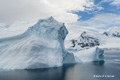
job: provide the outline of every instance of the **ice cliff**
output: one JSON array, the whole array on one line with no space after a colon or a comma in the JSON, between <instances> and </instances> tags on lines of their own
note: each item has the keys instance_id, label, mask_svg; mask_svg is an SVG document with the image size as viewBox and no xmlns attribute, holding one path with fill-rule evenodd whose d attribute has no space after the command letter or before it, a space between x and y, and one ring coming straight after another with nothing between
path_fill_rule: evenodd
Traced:
<instances>
[{"instance_id":1,"label":"ice cliff","mask_svg":"<svg viewBox=\"0 0 120 80\"><path fill-rule=\"evenodd\" d=\"M27 31L19 35L7 38L4 38L0 39L0 60L1 60L0 64L0 68L13 69L17 69L34 68L52 67L54 67L61 66L63 62L64 44L64 40L68 32L64 24L65 23L60 23L53 19L53 17L48 18L50 19L44 19L40 20L34 25L30 27L29 27Z\"/></svg>"},{"instance_id":2,"label":"ice cliff","mask_svg":"<svg viewBox=\"0 0 120 80\"><path fill-rule=\"evenodd\" d=\"M40 68L55 67L62 66L64 62L65 63L74 63L78 62L78 58L79 60L81 59L82 61L82 57L83 56L79 57L82 53L82 52L75 53L70 53L65 50L64 45L64 40L68 32L64 24L64 23L57 22L53 17L51 17L47 19L42 19L40 20L34 25L28 28L25 32L15 36L3 38L0 38L0 68L7 69L27 69ZM87 52L87 49L84 55L87 56L93 54L91 55L96 55L98 50L98 56L99 55L102 55L104 53L99 52L101 50L94 48L96 49L91 50L91 54L89 54L89 49ZM90 57L88 58L92 58L94 57ZM76 59L77 56L77 61ZM97 60L99 60L98 58ZM97 59L97 56L96 57Z\"/></svg>"}]
</instances>

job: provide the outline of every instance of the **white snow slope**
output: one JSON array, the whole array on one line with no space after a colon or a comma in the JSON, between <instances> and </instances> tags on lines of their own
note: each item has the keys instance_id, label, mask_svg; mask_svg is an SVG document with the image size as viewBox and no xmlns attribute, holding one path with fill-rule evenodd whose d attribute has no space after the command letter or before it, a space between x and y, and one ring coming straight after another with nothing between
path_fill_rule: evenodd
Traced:
<instances>
[{"instance_id":1,"label":"white snow slope","mask_svg":"<svg viewBox=\"0 0 120 80\"><path fill-rule=\"evenodd\" d=\"M113 27L109 28L106 32L108 33L108 35L115 37L120 37L120 27Z\"/></svg>"},{"instance_id":2,"label":"white snow slope","mask_svg":"<svg viewBox=\"0 0 120 80\"><path fill-rule=\"evenodd\" d=\"M113 49L111 48L115 49L113 48L120 49L120 27L112 27L110 28L102 34L106 35L107 39L106 37L105 40L104 44L103 44L99 46L100 48Z\"/></svg>"},{"instance_id":3,"label":"white snow slope","mask_svg":"<svg viewBox=\"0 0 120 80\"><path fill-rule=\"evenodd\" d=\"M4 23L0 23L0 28L8 28L10 26Z\"/></svg>"},{"instance_id":4,"label":"white snow slope","mask_svg":"<svg viewBox=\"0 0 120 80\"><path fill-rule=\"evenodd\" d=\"M18 31L19 33L22 32L24 32L20 34L12 33L16 31L11 32L13 28L9 28L8 30L6 29L4 30L3 28L3 32L6 31L6 33L10 29L11 33L11 35L7 36L2 34L1 33L2 37L0 39L0 68L7 69L29 69L40 68L55 67L62 66L64 62L65 63L72 63L77 62L76 59L75 55L72 53L67 53L69 52L65 51L64 44L64 40L68 32L64 24L65 23L60 23L53 19L55 18L51 17L47 19L42 19L40 20L34 25L28 28L25 32L21 31ZM89 50L85 52L86 54L85 56L91 55L91 53L93 53L92 55L96 55L98 52L98 55L102 55L104 53L100 52L99 53L100 49L93 48L95 49L91 50L91 52L89 55ZM77 59L79 59L80 61L79 53ZM94 57L90 57L88 58L92 58ZM98 59L97 59L98 61L100 60ZM14 35L12 36L12 34ZM81 51L80 53L82 53ZM95 60L94 58L93 60Z\"/></svg>"}]
</instances>

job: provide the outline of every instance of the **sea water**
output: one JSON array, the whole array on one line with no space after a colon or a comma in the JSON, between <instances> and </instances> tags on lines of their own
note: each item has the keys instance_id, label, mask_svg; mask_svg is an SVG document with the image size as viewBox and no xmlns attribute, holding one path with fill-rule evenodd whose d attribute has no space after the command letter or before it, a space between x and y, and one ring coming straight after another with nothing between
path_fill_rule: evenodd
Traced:
<instances>
[{"instance_id":1,"label":"sea water","mask_svg":"<svg viewBox=\"0 0 120 80\"><path fill-rule=\"evenodd\" d=\"M93 62L89 63L73 64L66 64L61 67L52 68L38 69L21 70L2 70L1 68L0 73L0 80L120 80L120 51L105 51L105 55L104 53L105 58L105 62Z\"/></svg>"}]
</instances>

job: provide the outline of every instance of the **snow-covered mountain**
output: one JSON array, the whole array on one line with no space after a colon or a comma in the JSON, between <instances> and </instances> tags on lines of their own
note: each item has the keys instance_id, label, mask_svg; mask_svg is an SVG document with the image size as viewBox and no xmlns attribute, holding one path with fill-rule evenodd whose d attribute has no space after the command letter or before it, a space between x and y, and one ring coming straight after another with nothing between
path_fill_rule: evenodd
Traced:
<instances>
[{"instance_id":1,"label":"snow-covered mountain","mask_svg":"<svg viewBox=\"0 0 120 80\"><path fill-rule=\"evenodd\" d=\"M0 28L8 28L10 26L4 23L0 23Z\"/></svg>"},{"instance_id":2,"label":"snow-covered mountain","mask_svg":"<svg viewBox=\"0 0 120 80\"><path fill-rule=\"evenodd\" d=\"M120 46L120 27L113 27L107 30L103 33L89 31L85 30L79 34L79 37L73 38L71 38L67 40L66 41L65 47L69 50L71 51L72 49L73 51L76 50L86 49L97 46L101 48L120 48L119 44Z\"/></svg>"},{"instance_id":3,"label":"snow-covered mountain","mask_svg":"<svg viewBox=\"0 0 120 80\"><path fill-rule=\"evenodd\" d=\"M22 21L16 21L7 28L0 28L0 38L4 38L16 36L23 33L31 26L37 23L37 21L28 21L30 22L26 21L28 22Z\"/></svg>"},{"instance_id":4,"label":"snow-covered mountain","mask_svg":"<svg viewBox=\"0 0 120 80\"><path fill-rule=\"evenodd\" d=\"M105 34L103 35L109 36L116 37L120 38L120 27L112 27L110 28L102 34Z\"/></svg>"},{"instance_id":5,"label":"snow-covered mountain","mask_svg":"<svg viewBox=\"0 0 120 80\"><path fill-rule=\"evenodd\" d=\"M87 35L87 34L88 33L84 32L82 33L81 33L80 37L77 39L75 39L71 40L72 46L70 46L74 48L75 47L87 48L97 46L101 45L100 44L99 39L96 38L92 36Z\"/></svg>"},{"instance_id":6,"label":"snow-covered mountain","mask_svg":"<svg viewBox=\"0 0 120 80\"><path fill-rule=\"evenodd\" d=\"M102 50L98 48L93 48L88 50L77 52L80 54L71 53L67 52L64 47L64 42L65 38L68 33L68 31L65 26L64 23L61 23L57 21L52 17L51 17L47 19L41 19L36 23L35 24L30 26L26 25L28 28L24 28L23 31L19 31L19 29L17 25L15 30L14 28L16 27L11 27L10 25L9 29L4 29L0 30L4 32L5 30L6 34L12 33L8 36L1 34L0 35L3 37L0 37L0 68L7 69L27 69L40 68L55 67L62 66L64 62L65 63L69 63L84 62L86 58L90 58L86 61L103 61L103 50ZM80 60L81 56L85 56L82 59L81 58ZM17 29L17 34L15 33ZM85 52L84 53L84 54L81 53ZM22 29L24 26L23 24L23 26ZM16 25L15 23L14 25ZM22 30L21 28L20 30ZM9 31L10 29L10 33ZM13 29L13 33L12 31ZM20 33L21 32L23 33Z\"/></svg>"},{"instance_id":7,"label":"snow-covered mountain","mask_svg":"<svg viewBox=\"0 0 120 80\"><path fill-rule=\"evenodd\" d=\"M67 41L66 40L65 46L68 50L71 49L77 50L86 49L93 47L98 46L105 43L105 41L107 37L107 36L104 35L96 32L88 31L83 31L80 35L79 33L80 36L76 38L71 39Z\"/></svg>"}]
</instances>

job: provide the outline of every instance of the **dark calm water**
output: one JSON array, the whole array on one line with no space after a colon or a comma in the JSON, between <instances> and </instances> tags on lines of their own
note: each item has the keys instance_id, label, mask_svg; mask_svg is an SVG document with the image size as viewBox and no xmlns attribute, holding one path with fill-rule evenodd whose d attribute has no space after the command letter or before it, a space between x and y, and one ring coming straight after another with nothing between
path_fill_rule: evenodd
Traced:
<instances>
[{"instance_id":1,"label":"dark calm water","mask_svg":"<svg viewBox=\"0 0 120 80\"><path fill-rule=\"evenodd\" d=\"M105 54L105 63L95 62L91 63L77 64L69 64L63 65L63 67L54 68L44 69L25 70L19 70L5 71L1 70L0 73L0 80L120 80L120 50L119 52L115 51L106 51ZM114 75L114 77L94 77L94 75L99 75L97 76L102 75L100 76L105 75L103 76L107 75L112 76Z\"/></svg>"}]
</instances>

